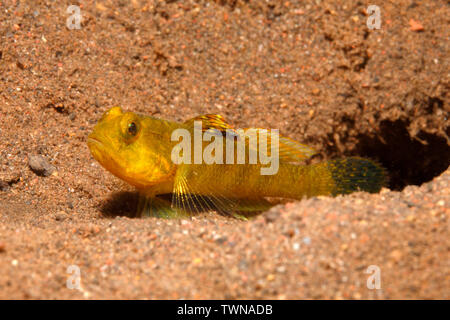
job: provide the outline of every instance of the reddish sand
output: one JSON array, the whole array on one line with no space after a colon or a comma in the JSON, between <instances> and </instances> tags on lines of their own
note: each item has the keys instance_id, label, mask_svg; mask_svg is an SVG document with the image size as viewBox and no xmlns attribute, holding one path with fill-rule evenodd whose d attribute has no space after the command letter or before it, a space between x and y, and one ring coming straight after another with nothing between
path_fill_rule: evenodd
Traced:
<instances>
[{"instance_id":1,"label":"reddish sand","mask_svg":"<svg viewBox=\"0 0 450 320\"><path fill-rule=\"evenodd\" d=\"M449 298L450 277L449 254L450 175L449 64L449 6L445 0L418 2L404 0L380 4L382 18L380 30L367 29L367 4L355 1L203 1L163 1L80 1L83 20L79 31L66 28L66 3L51 1L0 1L0 299L123 298L176 299L243 298L308 299ZM358 193L335 198L319 197L278 206L247 222L211 214L180 220L127 218L132 215L136 197L131 188L113 177L92 158L86 145L86 136L105 110L117 104L125 109L179 121L204 113L220 113L236 127L280 128L281 133L315 147L321 153L313 161L353 155L375 158L389 170L390 185L379 194ZM44 158L51 165L33 172L28 163L35 154ZM76 283L68 267L74 265L80 270L81 288L71 290L66 284ZM367 269L379 271L380 289L373 288L375 274L366 274Z\"/></svg>"}]
</instances>

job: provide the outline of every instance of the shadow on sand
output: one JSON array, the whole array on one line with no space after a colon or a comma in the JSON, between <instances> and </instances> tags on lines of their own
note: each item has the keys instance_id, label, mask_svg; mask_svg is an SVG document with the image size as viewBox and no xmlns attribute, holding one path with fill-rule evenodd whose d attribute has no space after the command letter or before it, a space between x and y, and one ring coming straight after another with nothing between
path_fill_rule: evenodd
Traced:
<instances>
[{"instance_id":1,"label":"shadow on sand","mask_svg":"<svg viewBox=\"0 0 450 320\"><path fill-rule=\"evenodd\" d=\"M137 210L138 198L139 196L137 192L125 191L112 193L106 201L101 203L99 209L103 216L109 218L113 218L119 216L123 216L131 218L135 218Z\"/></svg>"}]
</instances>

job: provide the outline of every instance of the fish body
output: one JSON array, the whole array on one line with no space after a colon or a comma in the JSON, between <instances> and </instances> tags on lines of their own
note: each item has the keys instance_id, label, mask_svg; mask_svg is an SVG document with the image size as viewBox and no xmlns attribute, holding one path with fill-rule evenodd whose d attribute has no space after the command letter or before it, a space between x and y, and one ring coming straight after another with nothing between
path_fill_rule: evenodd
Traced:
<instances>
[{"instance_id":1,"label":"fish body","mask_svg":"<svg viewBox=\"0 0 450 320\"><path fill-rule=\"evenodd\" d=\"M282 136L264 135L256 130L256 148L245 135L254 129L235 130L218 115L203 115L182 123L164 120L131 112L123 112L120 107L113 107L103 115L88 138L88 146L94 158L106 169L116 176L135 187L141 196L139 202L138 215L165 217L182 217L196 212L215 211L240 217L250 216L257 212L270 208L273 204L266 198L300 199L313 196L346 194L359 190L377 193L386 182L385 170L375 162L368 159L352 157L307 165L301 163L316 153L312 148ZM261 141L265 141L271 157L277 156L277 170L270 174L262 174L262 169L267 168L267 164L251 162L251 153L260 146ZM186 133L190 138L190 147L179 150L181 139L174 139L174 132ZM213 141L216 147L210 154L216 161L196 161L195 156L210 149ZM191 138L199 135L203 137L210 133L209 139L200 141L200 147ZM182 159L194 160L181 162L174 161L174 152L188 157ZM242 145L244 146L243 157L238 158ZM220 157L232 161L218 161ZM196 125L201 124L200 134ZM230 150L232 150L230 157L226 158ZM172 195L168 202L167 194ZM244 141L240 146L238 141Z\"/></svg>"}]
</instances>

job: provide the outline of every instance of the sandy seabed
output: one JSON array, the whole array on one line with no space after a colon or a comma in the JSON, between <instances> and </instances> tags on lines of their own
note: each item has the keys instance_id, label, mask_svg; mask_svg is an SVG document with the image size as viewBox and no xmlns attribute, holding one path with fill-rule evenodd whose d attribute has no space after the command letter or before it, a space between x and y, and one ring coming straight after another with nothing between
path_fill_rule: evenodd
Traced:
<instances>
[{"instance_id":1,"label":"sandy seabed","mask_svg":"<svg viewBox=\"0 0 450 320\"><path fill-rule=\"evenodd\" d=\"M449 62L449 7L446 1L380 1L381 28L369 30L366 1L130 1L80 1L82 20L79 31L66 27L68 1L0 1L0 299L131 299L248 299L388 299L449 298L450 277L449 252L450 177ZM132 189L109 174L92 158L86 144L87 135L104 111L114 106L179 122L204 113L220 113L236 127L278 128L282 134L308 144L320 151L316 161L354 155L373 158L387 167L391 184L379 194L355 193L348 196L311 198L278 206L248 222L208 213L185 220L142 219L130 217L137 198ZM38 175L28 165L34 155L46 160L49 167ZM73 282L77 269L80 273L80 290L70 288Z\"/></svg>"}]
</instances>

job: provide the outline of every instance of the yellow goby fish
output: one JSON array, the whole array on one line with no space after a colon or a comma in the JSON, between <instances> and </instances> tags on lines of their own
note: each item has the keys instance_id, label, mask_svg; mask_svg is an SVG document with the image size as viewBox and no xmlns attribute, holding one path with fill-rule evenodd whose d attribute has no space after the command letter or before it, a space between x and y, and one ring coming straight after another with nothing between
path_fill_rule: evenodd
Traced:
<instances>
[{"instance_id":1,"label":"yellow goby fish","mask_svg":"<svg viewBox=\"0 0 450 320\"><path fill-rule=\"evenodd\" d=\"M223 214L230 214L236 217L244 218L267 209L274 205L267 198L295 199L323 195L333 196L357 191L378 192L386 183L387 177L384 169L374 161L368 159L353 157L306 165L300 163L316 153L312 148L280 135L276 136L257 135L256 146L268 136L266 144L270 149L277 141L276 150L279 162L276 173L267 175L261 174L261 168L268 166L261 163L252 163L250 156L253 146L244 134L254 129L235 130L219 115L203 115L181 123L159 119L130 112L123 112L120 107L113 107L103 115L88 137L88 146L94 158L106 169L119 178L134 186L140 194L138 215L170 218L186 216L196 212L216 211ZM208 141L221 141L210 155L214 156L230 152L224 147L232 145L231 162L216 163L194 162L185 161L181 163L174 161L174 150L180 150L180 140L172 138L175 131L189 132L194 138L197 133L195 126L199 121L202 126L202 133L212 131L213 138ZM246 150L243 163L237 160L239 139L243 139ZM181 156L191 154L193 158L198 150L194 143L190 149L181 149ZM201 140L200 153L204 153L210 142ZM235 133L231 137L226 135L229 132Z\"/></svg>"}]
</instances>

